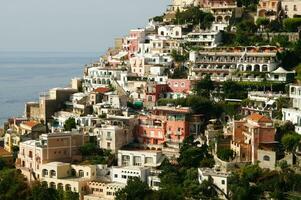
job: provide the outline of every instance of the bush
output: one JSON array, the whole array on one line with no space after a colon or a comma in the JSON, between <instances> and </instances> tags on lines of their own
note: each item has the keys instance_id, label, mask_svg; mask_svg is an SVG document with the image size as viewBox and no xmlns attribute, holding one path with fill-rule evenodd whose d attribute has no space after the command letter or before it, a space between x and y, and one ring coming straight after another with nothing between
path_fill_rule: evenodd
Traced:
<instances>
[{"instance_id":1,"label":"bush","mask_svg":"<svg viewBox=\"0 0 301 200\"><path fill-rule=\"evenodd\" d=\"M301 18L286 18L288 19L284 19L283 22L284 27L286 31L291 32L296 32L298 31L298 27L300 27L301 25Z\"/></svg>"},{"instance_id":2,"label":"bush","mask_svg":"<svg viewBox=\"0 0 301 200\"><path fill-rule=\"evenodd\" d=\"M224 161L228 161L227 162L232 160L233 158L234 160L234 151L230 149L219 149L217 152L217 154L218 158L219 158Z\"/></svg>"}]
</instances>

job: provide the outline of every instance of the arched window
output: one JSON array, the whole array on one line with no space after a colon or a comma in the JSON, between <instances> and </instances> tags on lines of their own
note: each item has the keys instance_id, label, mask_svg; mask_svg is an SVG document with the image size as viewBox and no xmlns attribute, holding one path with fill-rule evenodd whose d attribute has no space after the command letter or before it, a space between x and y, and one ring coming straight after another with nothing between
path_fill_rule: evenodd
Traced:
<instances>
[{"instance_id":1,"label":"arched window","mask_svg":"<svg viewBox=\"0 0 301 200\"><path fill-rule=\"evenodd\" d=\"M270 157L266 155L263 157L264 162L265 161L270 161Z\"/></svg>"},{"instance_id":2,"label":"arched window","mask_svg":"<svg viewBox=\"0 0 301 200\"><path fill-rule=\"evenodd\" d=\"M65 191L71 191L71 185L70 184L66 184L65 187Z\"/></svg>"},{"instance_id":3,"label":"arched window","mask_svg":"<svg viewBox=\"0 0 301 200\"><path fill-rule=\"evenodd\" d=\"M48 170L47 169L43 169L42 172L42 177L48 176Z\"/></svg>"}]
</instances>

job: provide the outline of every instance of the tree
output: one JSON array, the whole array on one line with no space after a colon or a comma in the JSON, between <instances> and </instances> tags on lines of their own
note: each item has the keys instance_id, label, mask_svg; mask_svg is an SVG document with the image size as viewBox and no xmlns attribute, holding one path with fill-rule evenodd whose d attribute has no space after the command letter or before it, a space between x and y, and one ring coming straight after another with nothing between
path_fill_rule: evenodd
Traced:
<instances>
[{"instance_id":1,"label":"tree","mask_svg":"<svg viewBox=\"0 0 301 200\"><path fill-rule=\"evenodd\" d=\"M23 200L27 198L28 197L30 193L30 189L28 185L25 180L25 178L20 172L15 169L6 169L0 171L0 199L3 200Z\"/></svg>"},{"instance_id":2,"label":"tree","mask_svg":"<svg viewBox=\"0 0 301 200\"><path fill-rule=\"evenodd\" d=\"M214 85L209 75L208 74L205 78L197 82L196 89L197 95L207 97L209 98L212 90L214 90Z\"/></svg>"},{"instance_id":3,"label":"tree","mask_svg":"<svg viewBox=\"0 0 301 200\"><path fill-rule=\"evenodd\" d=\"M56 190L52 188L48 188L47 184L42 184L39 182L35 182L32 186L31 192L31 196L30 196L29 200L45 200L43 199L52 200L58 200L59 198L58 194Z\"/></svg>"},{"instance_id":4,"label":"tree","mask_svg":"<svg viewBox=\"0 0 301 200\"><path fill-rule=\"evenodd\" d=\"M283 24L286 31L291 32L296 32L298 31L298 27L300 27L301 25L301 18L287 18L283 20Z\"/></svg>"},{"instance_id":5,"label":"tree","mask_svg":"<svg viewBox=\"0 0 301 200\"><path fill-rule=\"evenodd\" d=\"M116 200L142 200L146 198L151 192L151 191L147 184L141 181L140 178L136 177L134 177L129 179L128 180L127 185L116 193Z\"/></svg>"},{"instance_id":6,"label":"tree","mask_svg":"<svg viewBox=\"0 0 301 200\"><path fill-rule=\"evenodd\" d=\"M82 145L79 150L82 156L84 156L95 155L97 152L97 146L93 143L88 143L83 145Z\"/></svg>"},{"instance_id":7,"label":"tree","mask_svg":"<svg viewBox=\"0 0 301 200\"><path fill-rule=\"evenodd\" d=\"M71 117L72 118L67 119L65 122L64 127L65 131L71 131L71 130L76 128L76 124L75 119Z\"/></svg>"},{"instance_id":8,"label":"tree","mask_svg":"<svg viewBox=\"0 0 301 200\"><path fill-rule=\"evenodd\" d=\"M282 137L281 142L285 148L288 152L294 152L294 151L298 145L301 139L301 136L298 134L294 132L292 132L287 134Z\"/></svg>"},{"instance_id":9,"label":"tree","mask_svg":"<svg viewBox=\"0 0 301 200\"><path fill-rule=\"evenodd\" d=\"M224 98L231 99L245 99L247 97L247 93L246 88L243 87L236 82L230 80L223 82L223 88Z\"/></svg>"},{"instance_id":10,"label":"tree","mask_svg":"<svg viewBox=\"0 0 301 200\"><path fill-rule=\"evenodd\" d=\"M226 161L232 161L230 160L234 159L234 151L230 149L228 149L222 148L224 149L220 149L217 151L217 155L221 160Z\"/></svg>"}]
</instances>

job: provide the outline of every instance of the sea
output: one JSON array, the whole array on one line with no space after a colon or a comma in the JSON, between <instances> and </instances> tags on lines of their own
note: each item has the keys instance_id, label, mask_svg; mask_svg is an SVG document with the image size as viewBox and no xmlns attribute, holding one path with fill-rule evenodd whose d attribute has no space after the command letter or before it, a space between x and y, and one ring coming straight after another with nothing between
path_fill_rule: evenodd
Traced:
<instances>
[{"instance_id":1,"label":"sea","mask_svg":"<svg viewBox=\"0 0 301 200\"><path fill-rule=\"evenodd\" d=\"M89 53L85 52L83 53L75 52L10 52L0 51L0 128L7 119L11 117L19 117L23 116L25 103L31 101L37 101L40 94L46 92L50 89L56 87L64 87L69 85L72 77L82 77L83 73L84 65L96 61L101 54L96 52Z\"/></svg>"}]
</instances>

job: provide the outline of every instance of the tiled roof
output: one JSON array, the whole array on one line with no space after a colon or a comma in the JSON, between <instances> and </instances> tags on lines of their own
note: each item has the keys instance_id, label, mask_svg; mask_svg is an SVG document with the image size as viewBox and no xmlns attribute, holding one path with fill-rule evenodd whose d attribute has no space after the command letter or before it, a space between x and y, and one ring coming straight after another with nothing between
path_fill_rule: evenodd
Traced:
<instances>
[{"instance_id":1,"label":"tiled roof","mask_svg":"<svg viewBox=\"0 0 301 200\"><path fill-rule=\"evenodd\" d=\"M0 157L4 156L2 157L11 156L12 156L9 152L4 149L5 148L0 147Z\"/></svg>"},{"instance_id":2,"label":"tiled roof","mask_svg":"<svg viewBox=\"0 0 301 200\"><path fill-rule=\"evenodd\" d=\"M94 92L101 93L102 93L102 94L110 91L110 89L108 88L103 87L99 87L99 88L94 89Z\"/></svg>"},{"instance_id":3,"label":"tiled roof","mask_svg":"<svg viewBox=\"0 0 301 200\"><path fill-rule=\"evenodd\" d=\"M253 121L260 122L271 122L273 121L269 118L265 116L261 115L257 113L252 113L254 114L249 115L247 118Z\"/></svg>"},{"instance_id":4,"label":"tiled roof","mask_svg":"<svg viewBox=\"0 0 301 200\"><path fill-rule=\"evenodd\" d=\"M27 126L32 128L40 123L36 122L37 121L27 121L22 123Z\"/></svg>"}]
</instances>

